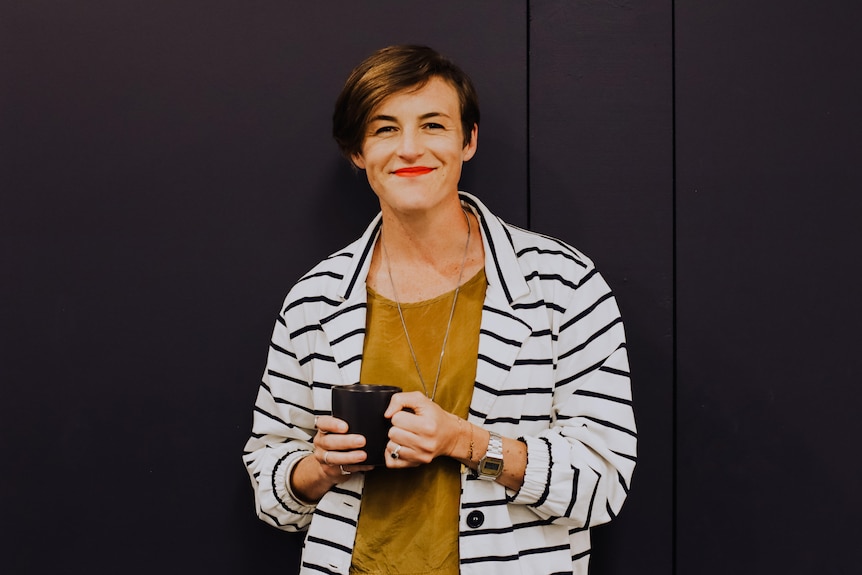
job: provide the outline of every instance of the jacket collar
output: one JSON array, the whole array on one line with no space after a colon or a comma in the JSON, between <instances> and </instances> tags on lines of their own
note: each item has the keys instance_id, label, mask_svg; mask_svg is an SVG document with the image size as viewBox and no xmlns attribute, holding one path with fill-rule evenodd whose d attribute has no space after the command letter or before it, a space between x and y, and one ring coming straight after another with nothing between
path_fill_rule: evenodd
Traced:
<instances>
[{"instance_id":1,"label":"jacket collar","mask_svg":"<svg viewBox=\"0 0 862 575\"><path fill-rule=\"evenodd\" d=\"M511 238L502 221L496 216L476 197L465 192L458 192L462 205L476 214L479 221L485 252L485 272L489 282L489 287L499 291L495 298L503 300L498 303L510 306L521 298L529 294L529 287L519 266ZM345 274L338 291L338 296L345 302L356 301L357 296L365 300L365 291L364 287L370 265L372 251L378 238L382 221L382 216L379 212L356 243L349 268Z\"/></svg>"}]
</instances>

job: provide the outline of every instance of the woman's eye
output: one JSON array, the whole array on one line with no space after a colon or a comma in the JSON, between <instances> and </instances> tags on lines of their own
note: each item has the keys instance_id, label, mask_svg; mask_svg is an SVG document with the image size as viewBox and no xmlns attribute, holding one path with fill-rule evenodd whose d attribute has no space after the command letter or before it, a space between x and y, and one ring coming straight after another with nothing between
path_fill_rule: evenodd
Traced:
<instances>
[{"instance_id":1,"label":"woman's eye","mask_svg":"<svg viewBox=\"0 0 862 575\"><path fill-rule=\"evenodd\" d=\"M383 126L378 128L374 131L375 135L381 135L393 132L397 129L393 126Z\"/></svg>"},{"instance_id":2,"label":"woman's eye","mask_svg":"<svg viewBox=\"0 0 862 575\"><path fill-rule=\"evenodd\" d=\"M430 129L444 129L444 126L438 123L432 123L434 122L426 124L426 127Z\"/></svg>"}]
</instances>

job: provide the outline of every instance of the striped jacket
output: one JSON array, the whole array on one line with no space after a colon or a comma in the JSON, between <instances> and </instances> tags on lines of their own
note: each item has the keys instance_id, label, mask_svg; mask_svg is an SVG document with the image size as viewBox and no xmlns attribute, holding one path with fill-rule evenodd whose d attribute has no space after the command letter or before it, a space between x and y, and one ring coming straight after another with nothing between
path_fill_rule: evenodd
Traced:
<instances>
[{"instance_id":1,"label":"striped jacket","mask_svg":"<svg viewBox=\"0 0 862 575\"><path fill-rule=\"evenodd\" d=\"M461 202L479 217L485 252L485 269L488 283L480 327L478 364L469 416L471 423L526 442L529 454L523 486L516 493L498 484L462 475L459 534L460 571L465 574L587 574L590 549L589 527L610 521L620 510L627 495L636 459L636 430L631 401L629 371L623 325L609 287L584 255L558 240L517 228L500 221L475 197L462 193ZM257 515L266 522L286 531L307 530L301 566L302 574L348 574L363 485L361 472L331 490L313 507L293 498L285 483L285 471L312 449L314 415L329 414L331 387L359 382L366 318L365 278L380 225L379 215L359 240L323 261L297 282L288 295L274 329L266 368L256 401L252 434L243 456L254 487Z\"/></svg>"}]
</instances>

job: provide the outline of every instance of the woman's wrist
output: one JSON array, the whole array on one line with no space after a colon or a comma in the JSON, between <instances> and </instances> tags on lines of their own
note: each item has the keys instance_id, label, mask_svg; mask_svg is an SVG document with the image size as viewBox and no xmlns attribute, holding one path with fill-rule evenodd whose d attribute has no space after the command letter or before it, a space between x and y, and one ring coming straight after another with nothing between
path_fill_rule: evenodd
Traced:
<instances>
[{"instance_id":1,"label":"woman's wrist","mask_svg":"<svg viewBox=\"0 0 862 575\"><path fill-rule=\"evenodd\" d=\"M477 440L480 436L481 429L476 429L476 425L456 416L457 429L454 441L452 443L452 449L448 455L466 465L475 466L477 459Z\"/></svg>"},{"instance_id":2,"label":"woman's wrist","mask_svg":"<svg viewBox=\"0 0 862 575\"><path fill-rule=\"evenodd\" d=\"M324 473L319 463L312 453L299 460L287 470L285 478L287 491L298 501L307 505L315 505L326 492L337 483Z\"/></svg>"},{"instance_id":3,"label":"woman's wrist","mask_svg":"<svg viewBox=\"0 0 862 575\"><path fill-rule=\"evenodd\" d=\"M285 488L290 497L301 504L307 506L312 506L316 505L316 501L313 501L307 498L298 492L294 484L294 478L295 472L301 463L308 458L311 454L296 459L285 469L284 474Z\"/></svg>"}]
</instances>

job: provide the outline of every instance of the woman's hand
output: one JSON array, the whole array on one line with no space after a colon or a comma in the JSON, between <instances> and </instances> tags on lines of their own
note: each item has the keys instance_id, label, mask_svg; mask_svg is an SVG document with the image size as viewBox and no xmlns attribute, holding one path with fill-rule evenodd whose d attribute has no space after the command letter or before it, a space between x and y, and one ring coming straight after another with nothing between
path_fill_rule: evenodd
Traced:
<instances>
[{"instance_id":1,"label":"woman's hand","mask_svg":"<svg viewBox=\"0 0 862 575\"><path fill-rule=\"evenodd\" d=\"M313 456L318 462L325 474L334 479L339 480L335 483L343 481L345 476L355 471L366 471L374 468L369 465L361 465L367 458L366 452L362 449L365 445L365 437L357 434L348 434L348 424L344 421L331 416L320 416L315 419L318 432L313 439L314 449Z\"/></svg>"},{"instance_id":2,"label":"woman's hand","mask_svg":"<svg viewBox=\"0 0 862 575\"><path fill-rule=\"evenodd\" d=\"M392 421L387 448L386 466L390 468L406 468L428 463L438 456L451 457L476 470L480 458L486 453L489 439L489 432L462 419L444 410L420 392L394 394L385 414ZM527 448L524 442L503 436L504 467L501 474L495 481L508 488L517 491L523 484L527 461Z\"/></svg>"},{"instance_id":3,"label":"woman's hand","mask_svg":"<svg viewBox=\"0 0 862 575\"><path fill-rule=\"evenodd\" d=\"M349 479L352 473L373 470L373 465L362 465L368 456L363 449L366 439L361 435L348 433L348 426L345 421L329 416L320 416L316 418L317 432L313 441L314 448L312 455L304 458L295 466L292 475L289 479L294 493L306 501L317 501L333 486Z\"/></svg>"},{"instance_id":4,"label":"woman's hand","mask_svg":"<svg viewBox=\"0 0 862 575\"><path fill-rule=\"evenodd\" d=\"M384 416L391 419L392 427L389 432L386 465L391 468L413 467L430 462L438 456L455 456L454 452L461 441L462 429L468 431L468 423L443 409L420 392L396 393L392 398Z\"/></svg>"}]
</instances>

